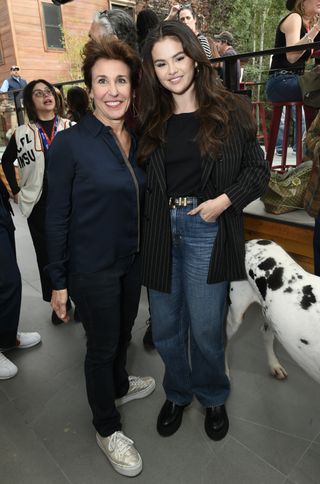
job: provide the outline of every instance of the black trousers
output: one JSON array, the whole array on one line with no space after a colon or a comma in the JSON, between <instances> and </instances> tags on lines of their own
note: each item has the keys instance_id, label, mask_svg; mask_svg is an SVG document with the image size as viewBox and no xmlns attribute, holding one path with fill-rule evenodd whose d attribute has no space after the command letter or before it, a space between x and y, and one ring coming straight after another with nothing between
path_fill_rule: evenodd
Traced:
<instances>
[{"instance_id":1,"label":"black trousers","mask_svg":"<svg viewBox=\"0 0 320 484\"><path fill-rule=\"evenodd\" d=\"M16 343L16 338L21 306L21 277L16 258L14 231L15 230L11 215L7 208L4 206L0 195L0 348L2 349L14 346Z\"/></svg>"},{"instance_id":2,"label":"black trousers","mask_svg":"<svg viewBox=\"0 0 320 484\"><path fill-rule=\"evenodd\" d=\"M115 398L121 397L127 393L129 385L126 368L127 348L130 340L132 326L137 315L141 290L140 281L140 265L138 257L131 256L122 259L118 259L114 265L106 270L92 274L83 274L71 275L69 283L70 294L80 312L87 337L87 351L85 361L85 373L87 394L93 417L93 424L99 434L105 437L121 429L120 415L115 406Z\"/></svg>"},{"instance_id":3,"label":"black trousers","mask_svg":"<svg viewBox=\"0 0 320 484\"><path fill-rule=\"evenodd\" d=\"M45 231L45 201L43 195L34 207L30 215L27 220L30 232L35 250L39 272L42 291L42 296L44 301L50 302L51 300L52 287L51 282L48 276L44 271L44 267L48 264L48 256L46 244Z\"/></svg>"}]
</instances>

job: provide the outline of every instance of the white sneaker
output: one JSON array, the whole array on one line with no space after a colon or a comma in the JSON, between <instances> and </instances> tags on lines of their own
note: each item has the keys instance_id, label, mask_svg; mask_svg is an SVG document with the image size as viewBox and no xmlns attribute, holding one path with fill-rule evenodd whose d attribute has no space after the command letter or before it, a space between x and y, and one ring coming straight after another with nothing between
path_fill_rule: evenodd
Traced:
<instances>
[{"instance_id":1,"label":"white sneaker","mask_svg":"<svg viewBox=\"0 0 320 484\"><path fill-rule=\"evenodd\" d=\"M41 339L40 333L36 332L18 332L17 335L17 344L16 348L21 349L31 348L32 347L40 343Z\"/></svg>"},{"instance_id":2,"label":"white sneaker","mask_svg":"<svg viewBox=\"0 0 320 484\"><path fill-rule=\"evenodd\" d=\"M146 397L154 391L155 387L155 382L154 378L150 377L129 376L129 388L127 394L122 397L115 400L116 407L120 406L132 400L139 399Z\"/></svg>"},{"instance_id":3,"label":"white sneaker","mask_svg":"<svg viewBox=\"0 0 320 484\"><path fill-rule=\"evenodd\" d=\"M104 453L106 455L112 466L119 474L130 477L137 476L142 470L142 460L140 455L134 446L134 442L123 434L120 430L107 437L103 437L96 433L96 439L100 448Z\"/></svg>"},{"instance_id":4,"label":"white sneaker","mask_svg":"<svg viewBox=\"0 0 320 484\"><path fill-rule=\"evenodd\" d=\"M10 379L16 375L18 371L18 368L7 358L0 351L0 380Z\"/></svg>"}]
</instances>

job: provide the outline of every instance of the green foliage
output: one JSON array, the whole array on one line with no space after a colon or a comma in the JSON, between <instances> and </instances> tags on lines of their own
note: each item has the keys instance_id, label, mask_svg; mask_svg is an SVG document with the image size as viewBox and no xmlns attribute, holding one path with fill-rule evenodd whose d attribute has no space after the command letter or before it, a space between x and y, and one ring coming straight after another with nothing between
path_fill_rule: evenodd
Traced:
<instances>
[{"instance_id":1,"label":"green foliage","mask_svg":"<svg viewBox=\"0 0 320 484\"><path fill-rule=\"evenodd\" d=\"M63 35L65 52L63 56L63 61L66 66L68 71L67 80L75 80L82 79L82 75L81 68L82 63L81 54L83 47L88 40L88 35L85 33L81 35L77 34L70 30L66 29L62 29Z\"/></svg>"},{"instance_id":2,"label":"green foliage","mask_svg":"<svg viewBox=\"0 0 320 484\"><path fill-rule=\"evenodd\" d=\"M232 33L236 41L236 50L240 53L255 51L264 50L274 47L275 33L280 19L287 13L284 0L235 0L231 1L215 0L209 0L211 15L210 32L214 34L223 30L227 30ZM258 82L266 78L269 66L269 57L262 58L253 58L246 64L244 72L244 80Z\"/></svg>"}]
</instances>

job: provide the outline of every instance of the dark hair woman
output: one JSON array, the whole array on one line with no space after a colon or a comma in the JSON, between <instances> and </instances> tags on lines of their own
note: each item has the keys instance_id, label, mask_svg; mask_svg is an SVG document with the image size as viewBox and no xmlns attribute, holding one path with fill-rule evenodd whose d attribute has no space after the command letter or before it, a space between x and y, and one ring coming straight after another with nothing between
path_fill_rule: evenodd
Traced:
<instances>
[{"instance_id":1,"label":"dark hair woman","mask_svg":"<svg viewBox=\"0 0 320 484\"><path fill-rule=\"evenodd\" d=\"M240 97L227 92L216 79L215 75L194 34L183 23L166 21L150 33L146 40L142 54L144 74L141 89L147 102L142 103L141 138L139 145L140 161L146 166L147 178L145 213L142 242L143 282L150 290L150 303L154 342L165 364L164 389L167 397L158 417L157 430L163 436L172 435L180 426L184 409L195 396L206 409L205 429L210 439L219 440L228 432L228 418L224 405L229 393L229 383L224 366L224 322L229 281L246 278L244 262L245 252L242 209L265 191L269 177L269 170L255 136L255 129L249 103ZM188 359L189 347L188 336L190 330L191 367Z\"/></svg>"},{"instance_id":2,"label":"dark hair woman","mask_svg":"<svg viewBox=\"0 0 320 484\"><path fill-rule=\"evenodd\" d=\"M69 291L80 312L87 337L87 352L85 362L86 387L98 444L116 471L126 476L136 476L142 469L142 460L132 441L121 432L120 415L116 407L128 401L149 395L156 386L152 377L129 377L125 368L127 348L132 327L137 314L140 295L140 275L138 254L140 242L140 212L144 194L145 178L142 169L136 164L136 140L125 124L125 115L131 108L141 69L139 57L127 44L109 37L86 43L83 55L83 71L85 83L95 107L94 113L88 113L71 129L58 135L50 149L48 173L48 196L47 239L50 263L48 270L54 287L52 305L60 318L67 320L66 303Z\"/></svg>"},{"instance_id":3,"label":"dark hair woman","mask_svg":"<svg viewBox=\"0 0 320 484\"><path fill-rule=\"evenodd\" d=\"M287 0L286 5L290 13L281 20L276 30L275 47L283 47L296 46L319 40L320 22L319 16L320 12L320 4L318 0ZM280 54L274 54L272 60L269 76L266 86L266 93L269 100L273 102L302 101L302 95L299 83L299 76L304 72L305 64L311 54L311 49L302 50ZM281 140L276 143L281 148L282 135ZM307 118L307 125L310 123Z\"/></svg>"},{"instance_id":4,"label":"dark hair woman","mask_svg":"<svg viewBox=\"0 0 320 484\"><path fill-rule=\"evenodd\" d=\"M87 93L84 89L79 86L73 86L68 90L67 95L67 102L68 110L67 114L68 118L75 122L79 122L82 117L89 111L89 98Z\"/></svg>"},{"instance_id":5,"label":"dark hair woman","mask_svg":"<svg viewBox=\"0 0 320 484\"><path fill-rule=\"evenodd\" d=\"M197 37L203 50L208 58L219 57L217 50L213 41L212 43L213 49L214 47L214 52L212 52L209 42L206 36L201 33L198 28L199 20L195 10L194 9L191 4L174 4L171 8L170 12L166 20L172 20L176 19L188 26Z\"/></svg>"},{"instance_id":6,"label":"dark hair woman","mask_svg":"<svg viewBox=\"0 0 320 484\"><path fill-rule=\"evenodd\" d=\"M58 132L67 128L71 125L70 121L59 116L57 112L59 104L57 94L53 85L43 79L30 81L23 91L23 102L29 122L21 126L17 127L7 146L2 158L2 166L7 178L16 203L18 203L22 214L26 217L36 253L41 283L43 300L50 302L51 298L52 286L44 271L48 261L44 231L45 227L45 216L47 193L46 175L47 167L47 152L52 141ZM18 160L19 182L16 180L14 165L16 159ZM57 324L63 322L57 318L56 314L52 312L52 323ZM68 301L68 310L72 304Z\"/></svg>"}]
</instances>

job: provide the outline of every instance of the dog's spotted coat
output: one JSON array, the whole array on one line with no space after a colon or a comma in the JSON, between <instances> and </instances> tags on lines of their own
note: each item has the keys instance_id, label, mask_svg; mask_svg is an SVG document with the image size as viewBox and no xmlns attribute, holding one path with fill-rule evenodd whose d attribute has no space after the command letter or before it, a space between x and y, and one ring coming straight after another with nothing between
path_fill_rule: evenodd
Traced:
<instances>
[{"instance_id":1,"label":"dog's spotted coat","mask_svg":"<svg viewBox=\"0 0 320 484\"><path fill-rule=\"evenodd\" d=\"M273 336L275 335L294 360L311 376L320 383L320 278L305 271L277 244L269 240L252 240L246 243L246 269L249 280L233 282L230 288L230 306L227 321L227 334L229 338L236 332L242 321L245 312L252 302L257 302L261 305L265 321L263 330L269 364L273 375L280 379L286 378L287 372L279 362L273 350Z\"/></svg>"}]
</instances>

